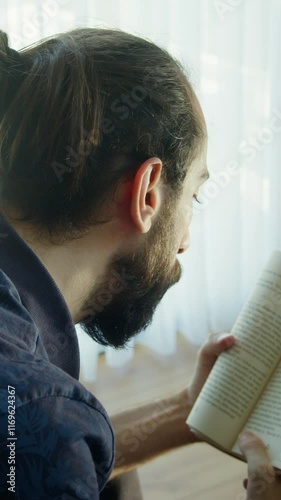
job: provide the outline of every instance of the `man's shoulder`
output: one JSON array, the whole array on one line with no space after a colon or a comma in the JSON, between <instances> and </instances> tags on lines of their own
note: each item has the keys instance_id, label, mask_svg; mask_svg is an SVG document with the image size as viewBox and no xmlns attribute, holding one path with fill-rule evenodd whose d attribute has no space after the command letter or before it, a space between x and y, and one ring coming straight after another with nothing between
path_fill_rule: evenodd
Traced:
<instances>
[{"instance_id":1,"label":"man's shoulder","mask_svg":"<svg viewBox=\"0 0 281 500\"><path fill-rule=\"evenodd\" d=\"M99 493L108 479L112 469L114 457L114 435L108 415L97 399L79 382L59 368L44 360L32 359L27 363L6 360L5 367L0 366L0 464L8 464L8 451L12 459L16 453L17 475L17 485L23 494L22 499L35 498L37 494L69 493L78 498L99 498ZM0 484L0 493L7 484Z\"/></svg>"},{"instance_id":2,"label":"man's shoulder","mask_svg":"<svg viewBox=\"0 0 281 500\"><path fill-rule=\"evenodd\" d=\"M2 310L8 310L13 309L15 304L22 305L19 294L14 284L6 273L0 268L0 306Z\"/></svg>"},{"instance_id":3,"label":"man's shoulder","mask_svg":"<svg viewBox=\"0 0 281 500\"><path fill-rule=\"evenodd\" d=\"M7 275L0 270L0 473L0 494L7 488L7 475L13 466L13 458L16 462L17 482L18 491L23 499L36 498L55 498L55 494L67 493L77 498L99 498L99 494L110 474L113 465L114 453L114 436L109 417L99 401L77 380L43 356L37 349L38 337L37 326L23 305L17 290Z\"/></svg>"},{"instance_id":4,"label":"man's shoulder","mask_svg":"<svg viewBox=\"0 0 281 500\"><path fill-rule=\"evenodd\" d=\"M36 498L52 498L59 494L68 493L79 499L85 498L98 499L100 493L108 479L112 469L114 457L114 441L112 429L103 412L99 410L97 406L86 399L77 400L74 396L58 395L50 395L34 398L24 403L17 398L14 405L12 400L6 391L6 404L10 409L6 412L0 411L0 434L2 445L0 449L0 463L4 464L12 464L15 457L17 489L23 499ZM10 468L6 465L7 473L3 476L5 480L0 484L0 492L5 490L7 486L6 479ZM3 409L3 392L1 398L1 408ZM9 385L10 393L14 390Z\"/></svg>"},{"instance_id":5,"label":"man's shoulder","mask_svg":"<svg viewBox=\"0 0 281 500\"><path fill-rule=\"evenodd\" d=\"M37 327L29 313L22 303L20 296L17 289L14 284L7 275L0 268L0 340L1 346L0 353L6 353L7 356L12 356L12 345L15 351L18 349L23 349L31 353L35 351L38 339L39 332Z\"/></svg>"}]
</instances>

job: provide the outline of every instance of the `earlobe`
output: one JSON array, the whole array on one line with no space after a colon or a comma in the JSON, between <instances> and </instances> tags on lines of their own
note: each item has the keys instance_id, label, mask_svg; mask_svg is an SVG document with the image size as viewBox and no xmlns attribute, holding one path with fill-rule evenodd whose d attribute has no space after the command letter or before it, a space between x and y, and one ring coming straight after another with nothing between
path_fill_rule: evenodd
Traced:
<instances>
[{"instance_id":1,"label":"earlobe","mask_svg":"<svg viewBox=\"0 0 281 500\"><path fill-rule=\"evenodd\" d=\"M161 180L162 163L159 158L151 158L140 166L135 176L133 184L131 204L131 216L136 226L141 233L145 233L149 231L151 227L153 217L160 207L161 201L161 185L160 178Z\"/></svg>"}]
</instances>

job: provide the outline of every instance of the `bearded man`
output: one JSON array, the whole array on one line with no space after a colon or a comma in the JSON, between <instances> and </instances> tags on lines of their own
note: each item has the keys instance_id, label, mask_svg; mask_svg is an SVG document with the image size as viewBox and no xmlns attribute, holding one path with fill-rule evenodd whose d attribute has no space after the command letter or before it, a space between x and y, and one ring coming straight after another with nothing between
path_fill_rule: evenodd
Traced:
<instances>
[{"instance_id":1,"label":"bearded man","mask_svg":"<svg viewBox=\"0 0 281 500\"><path fill-rule=\"evenodd\" d=\"M190 385L179 393L157 402L109 418L101 404L79 381L79 352L75 326L78 322L92 339L102 344L120 348L151 322L156 307L167 290L180 279L181 271L176 255L188 249L192 206L202 183L209 177L206 165L207 133L202 110L183 68L168 53L151 42L118 30L84 28L47 38L18 52L9 47L7 35L0 31L0 207L1 215L0 274L1 300L0 375L1 493L24 499L56 499L142 498L136 471L138 465L177 447L197 441L185 421L219 353L231 347L234 341L232 335L213 335L200 350L196 370ZM141 441L133 453L126 444L124 432L136 435L138 427L151 424L155 427L148 440Z\"/></svg>"}]
</instances>

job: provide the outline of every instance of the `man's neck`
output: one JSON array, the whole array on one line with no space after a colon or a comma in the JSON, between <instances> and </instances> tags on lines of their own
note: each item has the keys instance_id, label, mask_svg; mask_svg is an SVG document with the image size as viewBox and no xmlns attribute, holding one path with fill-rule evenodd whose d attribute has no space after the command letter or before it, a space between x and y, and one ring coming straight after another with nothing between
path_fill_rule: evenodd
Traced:
<instances>
[{"instance_id":1,"label":"man's neck","mask_svg":"<svg viewBox=\"0 0 281 500\"><path fill-rule=\"evenodd\" d=\"M61 244L53 244L39 235L32 225L13 219L3 214L6 219L25 242L33 251L48 271L56 283L65 300L75 324L84 319L81 316L81 308L88 295L93 289L98 279L102 276L105 271L111 254L105 241L107 237L107 232L100 226L95 227L91 232L80 238L67 241Z\"/></svg>"}]
</instances>

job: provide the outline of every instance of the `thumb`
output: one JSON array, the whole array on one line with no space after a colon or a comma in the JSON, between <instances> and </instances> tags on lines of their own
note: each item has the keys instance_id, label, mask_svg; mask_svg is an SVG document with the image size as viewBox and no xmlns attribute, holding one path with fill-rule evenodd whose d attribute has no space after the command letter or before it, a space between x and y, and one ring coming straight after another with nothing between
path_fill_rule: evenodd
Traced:
<instances>
[{"instance_id":1,"label":"thumb","mask_svg":"<svg viewBox=\"0 0 281 500\"><path fill-rule=\"evenodd\" d=\"M227 350L233 346L235 342L235 337L230 333L221 333L217 334L210 334L208 339L201 348L198 354L198 360L201 367L205 366L210 369L212 367L220 353Z\"/></svg>"},{"instance_id":2,"label":"thumb","mask_svg":"<svg viewBox=\"0 0 281 500\"><path fill-rule=\"evenodd\" d=\"M254 434L250 432L245 432L239 435L239 444L240 448L246 459L248 463L248 469L249 481L252 474L263 476L268 475L273 478L275 474L273 467L270 462L266 447L262 440Z\"/></svg>"}]
</instances>

